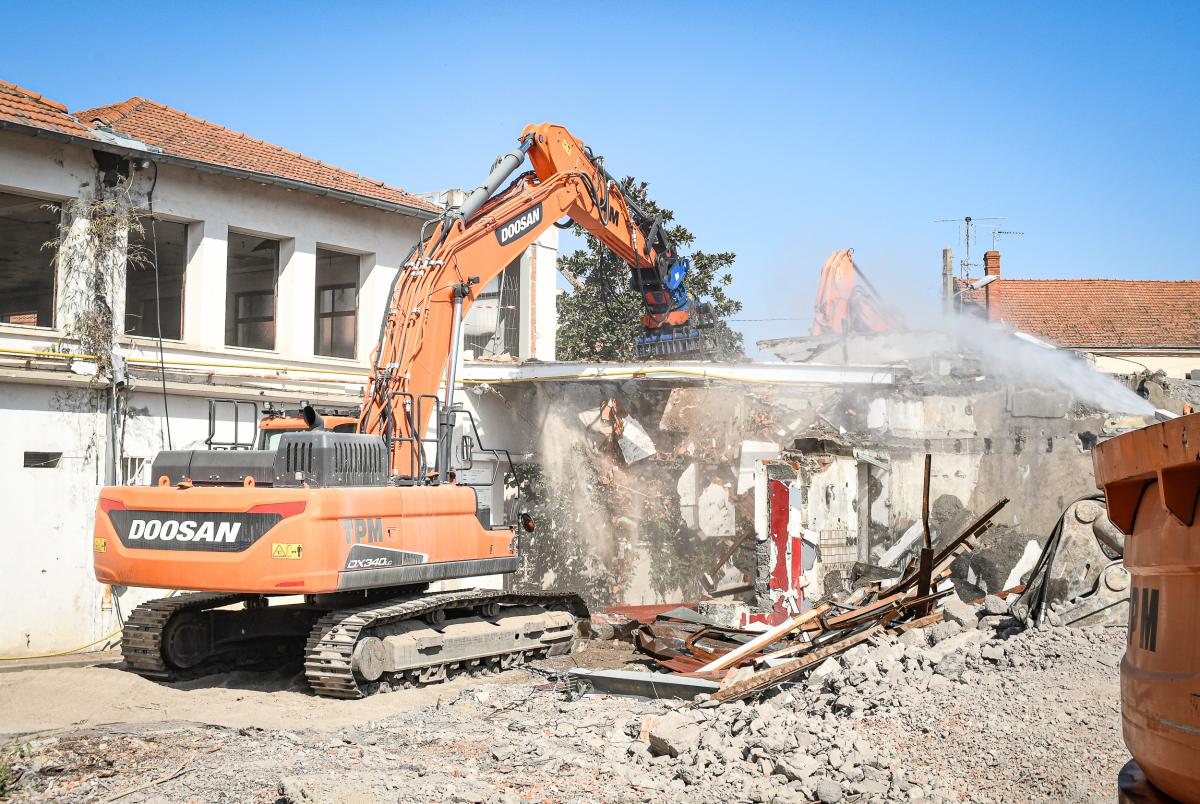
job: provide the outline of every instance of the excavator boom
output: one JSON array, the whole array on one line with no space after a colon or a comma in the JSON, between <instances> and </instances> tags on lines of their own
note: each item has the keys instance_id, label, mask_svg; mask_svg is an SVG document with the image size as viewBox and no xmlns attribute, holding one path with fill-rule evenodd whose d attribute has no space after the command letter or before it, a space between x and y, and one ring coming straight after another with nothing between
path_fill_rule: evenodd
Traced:
<instances>
[{"instance_id":1,"label":"excavator boom","mask_svg":"<svg viewBox=\"0 0 1200 804\"><path fill-rule=\"evenodd\" d=\"M904 319L883 300L853 260L853 249L843 249L832 254L822 266L811 335L820 335L881 332L904 329Z\"/></svg>"},{"instance_id":2,"label":"excavator boom","mask_svg":"<svg viewBox=\"0 0 1200 804\"><path fill-rule=\"evenodd\" d=\"M504 155L479 187L463 203L429 224L395 279L378 344L371 358L371 376L362 407L359 432L381 434L388 441L393 473L398 477L421 479L429 472L422 445L429 417L436 412L448 413L457 359L458 325L473 303L477 292L519 255L544 231L566 217L579 224L627 263L646 306L644 342L699 341L699 334L690 321L690 304L681 283L686 270L660 221L649 216L632 203L588 147L559 125L542 124L525 128L515 149ZM496 193L528 158L534 170L520 174L500 193ZM437 401L438 388L447 388L442 402Z\"/></svg>"}]
</instances>

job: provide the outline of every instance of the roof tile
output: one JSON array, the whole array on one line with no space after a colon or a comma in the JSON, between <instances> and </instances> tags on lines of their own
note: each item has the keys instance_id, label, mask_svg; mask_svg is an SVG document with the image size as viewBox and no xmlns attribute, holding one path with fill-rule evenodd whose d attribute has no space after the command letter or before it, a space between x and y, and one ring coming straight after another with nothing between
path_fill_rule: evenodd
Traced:
<instances>
[{"instance_id":1,"label":"roof tile","mask_svg":"<svg viewBox=\"0 0 1200 804\"><path fill-rule=\"evenodd\" d=\"M1066 347L1151 347L1200 347L1200 280L1036 279L1004 279L995 280L989 287L994 304L998 298L1001 320L1017 329L1042 336ZM969 288L970 279L957 279L964 302L983 306L985 291Z\"/></svg>"},{"instance_id":2,"label":"roof tile","mask_svg":"<svg viewBox=\"0 0 1200 804\"><path fill-rule=\"evenodd\" d=\"M69 114L65 105L51 100L38 93L27 90L8 82L0 80L0 119L22 125L79 136L90 136L88 126L81 124L76 118Z\"/></svg>"},{"instance_id":3,"label":"roof tile","mask_svg":"<svg viewBox=\"0 0 1200 804\"><path fill-rule=\"evenodd\" d=\"M77 112L75 116L86 122L106 127L160 148L167 154L232 168L277 176L291 180L428 211L441 211L440 207L404 191L263 141L144 98L135 97L120 103Z\"/></svg>"}]
</instances>

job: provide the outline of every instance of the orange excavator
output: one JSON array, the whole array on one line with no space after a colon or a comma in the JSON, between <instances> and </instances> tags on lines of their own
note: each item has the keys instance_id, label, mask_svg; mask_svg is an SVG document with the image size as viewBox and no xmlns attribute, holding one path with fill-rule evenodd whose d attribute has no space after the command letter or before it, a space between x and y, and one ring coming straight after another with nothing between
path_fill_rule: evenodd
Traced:
<instances>
[{"instance_id":1,"label":"orange excavator","mask_svg":"<svg viewBox=\"0 0 1200 804\"><path fill-rule=\"evenodd\" d=\"M576 222L628 263L645 303L642 346L672 355L698 337L683 281L688 270L659 220L637 207L587 146L559 125L531 125L462 204L427 222L393 283L355 433L332 432L311 406L302 410L306 430L285 429L270 449L163 451L154 460L151 487L106 487L100 492L93 539L95 574L101 583L195 591L150 601L130 612L121 647L126 667L149 678L171 680L301 658L308 684L318 694L346 699L444 679L454 672L488 672L534 657L566 653L587 625L588 611L579 596L568 592L511 592L477 589L429 592L433 582L513 572L518 566L518 525L531 532L534 524L515 504L495 514L480 503L474 487L458 477L480 447L473 416L453 401L463 318L478 292L542 232L566 218ZM499 467L507 455L491 451ZM532 169L517 173L527 159Z\"/></svg>"},{"instance_id":2,"label":"orange excavator","mask_svg":"<svg viewBox=\"0 0 1200 804\"><path fill-rule=\"evenodd\" d=\"M822 267L819 282L814 321L811 331L812 336L881 332L904 329L903 318L885 302L853 260L853 249L844 249L831 254Z\"/></svg>"}]
</instances>

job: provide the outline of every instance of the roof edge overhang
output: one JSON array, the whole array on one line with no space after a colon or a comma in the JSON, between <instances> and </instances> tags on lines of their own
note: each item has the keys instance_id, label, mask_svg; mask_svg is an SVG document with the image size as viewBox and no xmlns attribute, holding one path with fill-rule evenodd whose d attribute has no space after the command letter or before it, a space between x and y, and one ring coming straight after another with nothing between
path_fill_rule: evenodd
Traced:
<instances>
[{"instance_id":1,"label":"roof edge overhang","mask_svg":"<svg viewBox=\"0 0 1200 804\"><path fill-rule=\"evenodd\" d=\"M1151 345L1124 344L1120 345L1071 345L1062 347L1076 350L1087 351L1097 353L1169 353L1192 354L1200 352L1200 344L1184 345Z\"/></svg>"},{"instance_id":2,"label":"roof edge overhang","mask_svg":"<svg viewBox=\"0 0 1200 804\"><path fill-rule=\"evenodd\" d=\"M270 185L366 207L428 220L439 217L442 213L374 198L270 174L223 166L213 163L176 156L154 150L133 148L95 139L17 123L0 119L0 130L9 130L35 137L39 137L78 145L128 158L144 159Z\"/></svg>"}]
</instances>

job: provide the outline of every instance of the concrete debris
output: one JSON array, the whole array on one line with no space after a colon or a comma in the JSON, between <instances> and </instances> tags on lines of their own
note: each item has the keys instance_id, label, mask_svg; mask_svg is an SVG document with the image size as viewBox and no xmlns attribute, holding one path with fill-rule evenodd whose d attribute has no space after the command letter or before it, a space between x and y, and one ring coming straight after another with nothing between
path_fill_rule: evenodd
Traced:
<instances>
[{"instance_id":1,"label":"concrete debris","mask_svg":"<svg viewBox=\"0 0 1200 804\"><path fill-rule=\"evenodd\" d=\"M918 543L922 536L921 522L917 521L911 525L895 543L882 554L879 560L879 565L885 567L897 567L901 561Z\"/></svg>"},{"instance_id":2,"label":"concrete debris","mask_svg":"<svg viewBox=\"0 0 1200 804\"><path fill-rule=\"evenodd\" d=\"M777 442L754 441L743 441L740 447L736 494L741 495L753 489L756 465L764 460L776 458L780 455L780 446Z\"/></svg>"},{"instance_id":3,"label":"concrete debris","mask_svg":"<svg viewBox=\"0 0 1200 804\"><path fill-rule=\"evenodd\" d=\"M976 607L962 601L956 596L950 596L944 600L942 608L944 617L947 621L956 623L964 629L972 629L977 627L979 620L979 611Z\"/></svg>"},{"instance_id":4,"label":"concrete debris","mask_svg":"<svg viewBox=\"0 0 1200 804\"><path fill-rule=\"evenodd\" d=\"M930 642L935 645L962 632L963 628L960 623L952 621L945 621L937 624L930 627L929 632Z\"/></svg>"},{"instance_id":5,"label":"concrete debris","mask_svg":"<svg viewBox=\"0 0 1200 804\"><path fill-rule=\"evenodd\" d=\"M666 714L650 729L648 739L652 751L659 755L668 755L672 757L678 757L693 750L699 744L701 731L696 718L679 711Z\"/></svg>"},{"instance_id":6,"label":"concrete debris","mask_svg":"<svg viewBox=\"0 0 1200 804\"><path fill-rule=\"evenodd\" d=\"M623 458L626 464L630 465L654 456L657 452L653 441L648 433L637 420L630 416L626 416L623 421L623 428L618 443Z\"/></svg>"},{"instance_id":7,"label":"concrete debris","mask_svg":"<svg viewBox=\"0 0 1200 804\"><path fill-rule=\"evenodd\" d=\"M987 615L1003 615L1008 613L1008 602L995 595L987 595L984 600L984 609Z\"/></svg>"},{"instance_id":8,"label":"concrete debris","mask_svg":"<svg viewBox=\"0 0 1200 804\"><path fill-rule=\"evenodd\" d=\"M885 593L878 583L863 585L836 603L826 602L789 617L756 636L733 628L698 624L690 614L682 619L664 615L637 630L636 646L666 670L721 681L711 700L722 702L742 699L799 678L806 678L808 688L839 690L846 685L855 686L864 680L868 671L857 672L866 659L867 641L887 638L894 633L903 644L916 649L928 647L930 662L940 662L965 646L978 644L984 638L975 627L966 632L959 623L943 621L943 612L930 610L933 603L953 590L934 591L945 585L955 560L968 553L994 517L1009 502L1003 498L937 551L930 549L918 569L911 569ZM953 660L946 662L941 675L956 681L961 674ZM749 665L758 669L752 674L743 672ZM853 707L853 701L834 704Z\"/></svg>"},{"instance_id":9,"label":"concrete debris","mask_svg":"<svg viewBox=\"0 0 1200 804\"><path fill-rule=\"evenodd\" d=\"M698 604L698 612L716 625L731 629L740 627L746 612L746 605L740 601L727 599L702 600Z\"/></svg>"},{"instance_id":10,"label":"concrete debris","mask_svg":"<svg viewBox=\"0 0 1200 804\"><path fill-rule=\"evenodd\" d=\"M95 801L165 779L142 793L145 801L277 800L307 804L326 801L540 801L589 800L689 802L858 801L1003 802L1104 800L1114 770L1127 759L1117 716L1118 664L1126 638L1124 628L1019 628L1009 619L1001 628L963 632L932 647L907 647L885 632L820 665L830 683L783 685L718 705L699 697L694 704L600 695L568 700L544 679L574 672L578 664L624 665L637 655L596 644L572 656L538 664L544 674L513 673L382 695L369 711L298 694L239 689L243 674L224 675L213 688L174 689L134 677L116 691L108 669L63 669L75 687L87 689L89 706L58 707L36 691L46 684L36 672L0 675L9 727L28 732L19 749L3 755L11 797L17 800ZM140 723L122 722L145 706L173 707L186 719ZM1031 772L1031 751L1052 752L1053 764ZM949 642L955 649L940 658L933 651ZM1026 735L1028 740L998 739L1003 734ZM207 698L211 711L194 709Z\"/></svg>"},{"instance_id":11,"label":"concrete debris","mask_svg":"<svg viewBox=\"0 0 1200 804\"><path fill-rule=\"evenodd\" d=\"M725 485L716 482L708 484L698 497L697 514L697 529L708 538L727 537L733 536L735 531L735 509L730 498L729 490Z\"/></svg>"}]
</instances>

